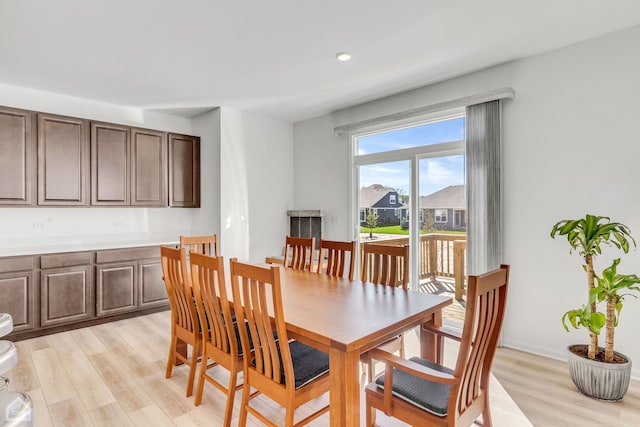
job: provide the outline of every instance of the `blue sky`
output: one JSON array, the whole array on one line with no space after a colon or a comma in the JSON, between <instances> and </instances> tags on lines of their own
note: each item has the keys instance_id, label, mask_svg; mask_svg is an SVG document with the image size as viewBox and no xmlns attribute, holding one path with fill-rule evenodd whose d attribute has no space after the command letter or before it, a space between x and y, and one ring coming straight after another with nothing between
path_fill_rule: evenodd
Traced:
<instances>
[{"instance_id":1,"label":"blue sky","mask_svg":"<svg viewBox=\"0 0 640 427\"><path fill-rule=\"evenodd\" d=\"M358 138L358 154L366 154L460 140L464 138L464 131L465 125L464 118L458 118L450 120L443 121L366 136ZM425 159L420 160L420 195L427 195L451 185L457 185L464 184L464 155ZM367 186L374 184L381 184L389 187L401 189L404 194L409 194L409 161L397 162L363 166L360 169L360 186Z\"/></svg>"}]
</instances>

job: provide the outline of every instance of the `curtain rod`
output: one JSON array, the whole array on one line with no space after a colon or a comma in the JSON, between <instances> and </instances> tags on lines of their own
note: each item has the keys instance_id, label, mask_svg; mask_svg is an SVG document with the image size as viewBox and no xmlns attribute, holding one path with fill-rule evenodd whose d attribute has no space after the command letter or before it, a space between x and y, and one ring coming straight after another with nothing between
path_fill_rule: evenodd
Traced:
<instances>
[{"instance_id":1,"label":"curtain rod","mask_svg":"<svg viewBox=\"0 0 640 427\"><path fill-rule=\"evenodd\" d=\"M339 135L370 127L375 125L392 122L436 112L443 111L458 107L462 107L500 99L513 99L515 96L515 92L511 87L506 87L452 100L420 107L413 109L387 115L376 117L353 123L334 127L334 132Z\"/></svg>"}]
</instances>

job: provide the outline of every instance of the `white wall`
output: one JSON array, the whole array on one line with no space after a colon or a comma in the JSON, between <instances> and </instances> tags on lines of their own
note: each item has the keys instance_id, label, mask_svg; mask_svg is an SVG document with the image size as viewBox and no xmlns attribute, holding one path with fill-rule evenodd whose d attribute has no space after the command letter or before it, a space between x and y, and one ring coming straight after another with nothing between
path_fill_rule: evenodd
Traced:
<instances>
[{"instance_id":1,"label":"white wall","mask_svg":"<svg viewBox=\"0 0 640 427\"><path fill-rule=\"evenodd\" d=\"M284 237L288 231L286 211L293 207L293 128L290 123L226 108L220 108L220 159L220 206L222 253L225 257L236 257L241 261L264 262L265 257L281 253L284 242Z\"/></svg>"},{"instance_id":2,"label":"white wall","mask_svg":"<svg viewBox=\"0 0 640 427\"><path fill-rule=\"evenodd\" d=\"M195 117L192 122L194 135L201 136L201 208L193 210L192 215L191 232L195 235L220 234L220 112L218 108Z\"/></svg>"},{"instance_id":3,"label":"white wall","mask_svg":"<svg viewBox=\"0 0 640 427\"><path fill-rule=\"evenodd\" d=\"M345 139L337 137L331 132L335 126L505 87L513 87L516 98L503 104L503 125L505 262L512 265L511 285L503 336L504 345L563 359L564 348L571 343L587 341L587 334L584 330L565 333L559 321L563 313L586 302L586 280L577 254L569 255L567 243L550 239L549 232L553 224L560 219L580 217L587 213L609 216L628 225L636 237L640 239L640 166L640 144L637 140L638 98L640 91L640 57L634 54L640 41L640 26L544 54L489 69L296 124L294 128L295 193L296 208L311 207L320 208L336 220L327 221L325 235L340 238L350 238L346 225L348 193ZM640 301L628 297L616 334L616 349L636 361L640 361L640 343L637 339L636 325L640 324ZM640 251L623 256L620 272L640 274ZM613 253L610 249L596 264L601 270ZM637 363L632 375L640 378L640 370ZM308 185L314 185L314 193L307 192ZM326 180L328 185L317 185Z\"/></svg>"},{"instance_id":4,"label":"white wall","mask_svg":"<svg viewBox=\"0 0 640 427\"><path fill-rule=\"evenodd\" d=\"M323 216L323 238L331 240L350 240L354 238L353 231L349 229L349 178L350 172L349 160L350 144L344 137L338 136L333 132L334 125L328 115L316 119L295 124L294 129L295 134L294 181L295 208L300 210L313 209L321 209Z\"/></svg>"},{"instance_id":5,"label":"white wall","mask_svg":"<svg viewBox=\"0 0 640 427\"><path fill-rule=\"evenodd\" d=\"M22 247L41 247L44 251L52 247L66 246L70 249L84 245L112 241L164 240L173 239L183 233L191 233L192 216L198 209L130 208L6 208L0 209L0 249ZM188 134L193 134L191 119L150 112L41 91L0 84L0 105L116 123ZM202 146L208 142L203 138Z\"/></svg>"}]
</instances>

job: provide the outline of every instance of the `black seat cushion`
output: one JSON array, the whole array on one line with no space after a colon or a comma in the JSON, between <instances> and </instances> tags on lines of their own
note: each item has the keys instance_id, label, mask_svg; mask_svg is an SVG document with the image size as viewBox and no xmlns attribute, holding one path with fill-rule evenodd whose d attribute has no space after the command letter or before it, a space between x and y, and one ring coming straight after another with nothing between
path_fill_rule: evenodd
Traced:
<instances>
[{"instance_id":1,"label":"black seat cushion","mask_svg":"<svg viewBox=\"0 0 640 427\"><path fill-rule=\"evenodd\" d=\"M309 383L329 371L329 355L326 353L296 341L290 341L289 346L291 354L295 380L295 388L297 389ZM281 366L281 373L284 378L284 368Z\"/></svg>"},{"instance_id":2,"label":"black seat cushion","mask_svg":"<svg viewBox=\"0 0 640 427\"><path fill-rule=\"evenodd\" d=\"M442 384L422 379L405 372L398 369L394 368L393 373L393 385L392 394L397 397L437 416L444 417L447 413L447 409L450 390L450 386L446 384ZM417 357L413 357L409 360L419 364L444 373L453 374L453 370L430 361ZM384 390L384 374L375 381L378 387Z\"/></svg>"},{"instance_id":3,"label":"black seat cushion","mask_svg":"<svg viewBox=\"0 0 640 427\"><path fill-rule=\"evenodd\" d=\"M295 378L294 383L296 389L300 388L316 379L329 371L329 355L326 353L308 346L296 341L289 341L289 345ZM282 363L279 344L278 351L281 362L280 373L284 382L286 379L285 372ZM251 365L256 366L256 362L254 358Z\"/></svg>"}]
</instances>

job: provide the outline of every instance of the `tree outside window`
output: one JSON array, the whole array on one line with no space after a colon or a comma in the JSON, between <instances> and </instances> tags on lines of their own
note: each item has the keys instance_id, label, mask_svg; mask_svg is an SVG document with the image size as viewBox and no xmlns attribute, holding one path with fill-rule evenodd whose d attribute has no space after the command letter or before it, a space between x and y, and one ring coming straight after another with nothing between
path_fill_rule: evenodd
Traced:
<instances>
[{"instance_id":1,"label":"tree outside window","mask_svg":"<svg viewBox=\"0 0 640 427\"><path fill-rule=\"evenodd\" d=\"M365 222L367 229L368 227L370 231L369 238L371 239L373 238L372 233L373 233L373 229L377 227L378 223L378 216L374 209L367 209L366 221Z\"/></svg>"}]
</instances>

